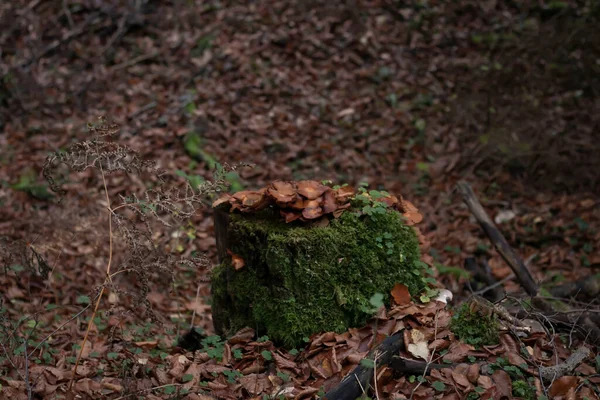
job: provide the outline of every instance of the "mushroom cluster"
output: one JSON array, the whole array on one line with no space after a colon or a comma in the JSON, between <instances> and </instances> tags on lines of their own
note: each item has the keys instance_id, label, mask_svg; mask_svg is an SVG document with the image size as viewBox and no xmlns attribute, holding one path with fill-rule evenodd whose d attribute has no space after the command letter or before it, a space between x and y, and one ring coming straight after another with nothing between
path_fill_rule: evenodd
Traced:
<instances>
[{"instance_id":1,"label":"mushroom cluster","mask_svg":"<svg viewBox=\"0 0 600 400\"><path fill-rule=\"evenodd\" d=\"M231 205L230 211L238 210L244 213L250 213L262 210L269 206L277 206L281 215L288 223L296 220L307 221L313 221L325 215L331 215L336 218L340 216L343 211L351 208L351 199L357 194L351 186L343 186L335 189L312 180L296 181L274 181L266 187L255 191L247 190L238 192L232 195L227 194L222 196L213 203L213 207L226 203ZM403 214L406 219L408 225L413 225L421 221L423 217L415 206L401 197L388 194L375 200L381 202ZM368 197L368 193L361 194Z\"/></svg>"}]
</instances>

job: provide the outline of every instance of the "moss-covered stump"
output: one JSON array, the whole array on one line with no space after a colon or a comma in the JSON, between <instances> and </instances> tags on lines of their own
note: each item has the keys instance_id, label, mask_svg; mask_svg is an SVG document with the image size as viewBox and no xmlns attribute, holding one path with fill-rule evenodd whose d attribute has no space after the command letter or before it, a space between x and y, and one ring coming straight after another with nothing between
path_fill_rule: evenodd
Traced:
<instances>
[{"instance_id":1,"label":"moss-covered stump","mask_svg":"<svg viewBox=\"0 0 600 400\"><path fill-rule=\"evenodd\" d=\"M288 223L282 220L277 209L268 208L254 213L221 213L221 222L217 221L217 227L228 219L228 228L217 235L218 246L225 242L229 256L212 272L213 318L217 334L229 335L246 326L256 329L258 333L287 346L295 346L302 343L304 338L321 331L341 331L362 325L374 311L370 300L375 293L389 294L395 283L404 283L414 295L425 287L417 235L398 211L388 208L370 216L350 209L324 223L307 224L299 221Z\"/></svg>"}]
</instances>

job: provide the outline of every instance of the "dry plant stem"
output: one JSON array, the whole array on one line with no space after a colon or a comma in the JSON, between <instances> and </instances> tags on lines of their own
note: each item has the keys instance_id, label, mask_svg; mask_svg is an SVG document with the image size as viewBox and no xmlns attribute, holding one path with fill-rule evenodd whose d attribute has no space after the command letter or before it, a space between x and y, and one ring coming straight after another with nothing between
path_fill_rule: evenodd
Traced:
<instances>
[{"instance_id":1,"label":"dry plant stem","mask_svg":"<svg viewBox=\"0 0 600 400\"><path fill-rule=\"evenodd\" d=\"M107 202L109 226L109 257L107 265L106 274L109 281L111 280L110 270L111 268L113 252L113 241L112 218L112 214L111 205L104 173L101 163L99 163L102 180ZM76 374L76 370L78 366L93 322L101 301L105 288L103 284L99 294L91 317L88 324L75 365L73 369L73 374L69 383L68 390L71 391Z\"/></svg>"},{"instance_id":2,"label":"dry plant stem","mask_svg":"<svg viewBox=\"0 0 600 400\"><path fill-rule=\"evenodd\" d=\"M52 332L49 334L42 340L39 343L29 354L30 358L36 350L52 336L61 329L75 319L84 312L91 306L89 304L81 310L76 314L68 320L62 324Z\"/></svg>"},{"instance_id":3,"label":"dry plant stem","mask_svg":"<svg viewBox=\"0 0 600 400\"><path fill-rule=\"evenodd\" d=\"M377 379L377 363L380 356L380 352L376 352L374 358L374 364L375 362L374 369L374 384L375 396L376 400L379 400L378 388Z\"/></svg>"},{"instance_id":4,"label":"dry plant stem","mask_svg":"<svg viewBox=\"0 0 600 400\"><path fill-rule=\"evenodd\" d=\"M538 289L536 284L529 270L520 258L510 246L504 237L495 226L477 198L469 184L465 182L460 182L457 187L469 209L502 257L511 268L528 294L533 297L537 295Z\"/></svg>"}]
</instances>

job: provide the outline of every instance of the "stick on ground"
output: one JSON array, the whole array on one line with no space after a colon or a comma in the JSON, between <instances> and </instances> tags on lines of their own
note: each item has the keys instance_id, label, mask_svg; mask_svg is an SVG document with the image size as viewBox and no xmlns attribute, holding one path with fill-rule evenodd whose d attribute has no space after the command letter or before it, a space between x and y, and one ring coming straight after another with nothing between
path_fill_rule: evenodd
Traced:
<instances>
[{"instance_id":1,"label":"stick on ground","mask_svg":"<svg viewBox=\"0 0 600 400\"><path fill-rule=\"evenodd\" d=\"M470 185L465 182L460 182L457 186L463 197L464 201L473 215L477 220L499 253L511 268L521 284L528 294L533 297L537 295L538 288L530 272L521 259L514 251L489 217L474 193Z\"/></svg>"}]
</instances>

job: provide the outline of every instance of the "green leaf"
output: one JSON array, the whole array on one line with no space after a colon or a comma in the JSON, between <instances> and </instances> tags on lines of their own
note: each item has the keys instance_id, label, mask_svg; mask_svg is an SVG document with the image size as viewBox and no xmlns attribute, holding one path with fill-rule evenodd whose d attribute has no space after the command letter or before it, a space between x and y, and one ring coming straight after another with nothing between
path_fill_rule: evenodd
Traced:
<instances>
[{"instance_id":1,"label":"green leaf","mask_svg":"<svg viewBox=\"0 0 600 400\"><path fill-rule=\"evenodd\" d=\"M76 298L76 303L79 304L90 304L91 302L91 300L89 296L85 295L81 295Z\"/></svg>"},{"instance_id":2,"label":"green leaf","mask_svg":"<svg viewBox=\"0 0 600 400\"><path fill-rule=\"evenodd\" d=\"M428 172L430 164L425 162L417 162L416 166L418 170L424 172Z\"/></svg>"},{"instance_id":3,"label":"green leaf","mask_svg":"<svg viewBox=\"0 0 600 400\"><path fill-rule=\"evenodd\" d=\"M443 382L435 381L437 382L433 382L431 386L436 390L442 392L445 390L445 385Z\"/></svg>"},{"instance_id":4,"label":"green leaf","mask_svg":"<svg viewBox=\"0 0 600 400\"><path fill-rule=\"evenodd\" d=\"M37 321L30 319L32 320L29 320L24 324L26 328L28 328L32 329L36 327L38 323Z\"/></svg>"},{"instance_id":5,"label":"green leaf","mask_svg":"<svg viewBox=\"0 0 600 400\"><path fill-rule=\"evenodd\" d=\"M277 373L277 376L281 378L284 382L288 382L290 379L290 375L279 371Z\"/></svg>"},{"instance_id":6,"label":"green leaf","mask_svg":"<svg viewBox=\"0 0 600 400\"><path fill-rule=\"evenodd\" d=\"M379 308L385 304L383 303L384 295L381 293L376 293L369 299L370 303L373 307L378 309Z\"/></svg>"},{"instance_id":7,"label":"green leaf","mask_svg":"<svg viewBox=\"0 0 600 400\"><path fill-rule=\"evenodd\" d=\"M289 352L289 354L294 355L294 356L298 354L299 352L295 347L293 350L292 348Z\"/></svg>"},{"instance_id":8,"label":"green leaf","mask_svg":"<svg viewBox=\"0 0 600 400\"><path fill-rule=\"evenodd\" d=\"M173 385L169 385L171 386L165 386L163 390L165 394L174 394L176 390L176 387Z\"/></svg>"},{"instance_id":9,"label":"green leaf","mask_svg":"<svg viewBox=\"0 0 600 400\"><path fill-rule=\"evenodd\" d=\"M241 350L239 349L234 349L233 352L233 357L236 359L241 359L243 358L243 354Z\"/></svg>"},{"instance_id":10,"label":"green leaf","mask_svg":"<svg viewBox=\"0 0 600 400\"><path fill-rule=\"evenodd\" d=\"M263 350L261 353L262 356L265 360L270 361L273 359L271 352L266 350Z\"/></svg>"},{"instance_id":11,"label":"green leaf","mask_svg":"<svg viewBox=\"0 0 600 400\"><path fill-rule=\"evenodd\" d=\"M182 382L188 382L193 380L193 375L191 374L184 374L181 379L182 379Z\"/></svg>"},{"instance_id":12,"label":"green leaf","mask_svg":"<svg viewBox=\"0 0 600 400\"><path fill-rule=\"evenodd\" d=\"M114 360L118 358L119 357L119 353L111 352L110 351L107 355L107 359L112 360Z\"/></svg>"}]
</instances>

